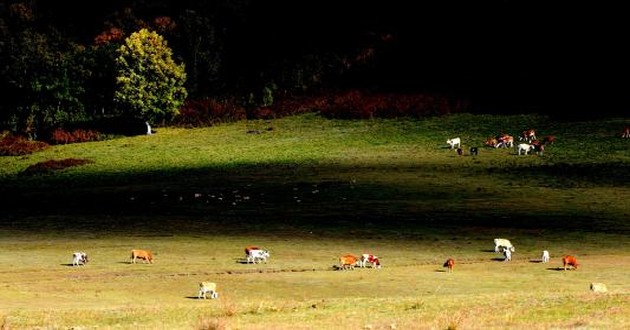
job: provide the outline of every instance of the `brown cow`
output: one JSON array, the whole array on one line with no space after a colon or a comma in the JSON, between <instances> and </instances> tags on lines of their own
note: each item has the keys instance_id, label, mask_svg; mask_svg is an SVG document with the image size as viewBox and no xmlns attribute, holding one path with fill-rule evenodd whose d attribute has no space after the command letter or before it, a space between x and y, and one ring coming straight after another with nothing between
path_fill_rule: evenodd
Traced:
<instances>
[{"instance_id":1,"label":"brown cow","mask_svg":"<svg viewBox=\"0 0 630 330\"><path fill-rule=\"evenodd\" d=\"M548 135L544 137L543 138L542 143L545 144L552 144L556 141L556 137L552 135Z\"/></svg>"},{"instance_id":2,"label":"brown cow","mask_svg":"<svg viewBox=\"0 0 630 330\"><path fill-rule=\"evenodd\" d=\"M622 138L630 138L630 126L626 126L623 131L621 135Z\"/></svg>"},{"instance_id":3,"label":"brown cow","mask_svg":"<svg viewBox=\"0 0 630 330\"><path fill-rule=\"evenodd\" d=\"M452 272L454 267L455 262L454 259L450 258L448 259L447 259L443 266L448 268L448 272Z\"/></svg>"},{"instance_id":4,"label":"brown cow","mask_svg":"<svg viewBox=\"0 0 630 330\"><path fill-rule=\"evenodd\" d=\"M341 256L339 259L339 269L343 270L347 270L348 269L353 270L359 259L357 256L350 254L346 254L348 255Z\"/></svg>"},{"instance_id":5,"label":"brown cow","mask_svg":"<svg viewBox=\"0 0 630 330\"><path fill-rule=\"evenodd\" d=\"M536 140L536 133L534 129L529 129L522 132L520 137L519 138L520 141L523 141L530 142L534 140Z\"/></svg>"},{"instance_id":6,"label":"brown cow","mask_svg":"<svg viewBox=\"0 0 630 330\"><path fill-rule=\"evenodd\" d=\"M579 264L576 258L572 256L568 255L562 258L562 259L564 270L566 271L568 267L573 267L573 269L577 270L579 265Z\"/></svg>"},{"instance_id":7,"label":"brown cow","mask_svg":"<svg viewBox=\"0 0 630 330\"><path fill-rule=\"evenodd\" d=\"M141 259L144 260L144 263L153 263L153 256L151 251L139 249L132 249L131 252L131 263L136 263L137 259Z\"/></svg>"}]
</instances>

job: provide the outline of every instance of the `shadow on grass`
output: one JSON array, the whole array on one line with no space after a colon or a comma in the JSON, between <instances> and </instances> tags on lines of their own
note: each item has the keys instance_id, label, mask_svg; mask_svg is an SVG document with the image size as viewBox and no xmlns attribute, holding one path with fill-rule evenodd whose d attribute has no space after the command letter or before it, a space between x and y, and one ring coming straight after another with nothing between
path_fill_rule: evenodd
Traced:
<instances>
[{"instance_id":1,"label":"shadow on grass","mask_svg":"<svg viewBox=\"0 0 630 330\"><path fill-rule=\"evenodd\" d=\"M505 261L505 258L497 257L491 259L492 261L503 262Z\"/></svg>"},{"instance_id":2,"label":"shadow on grass","mask_svg":"<svg viewBox=\"0 0 630 330\"><path fill-rule=\"evenodd\" d=\"M552 271L565 271L563 267L549 267L551 268L547 268L547 270Z\"/></svg>"}]
</instances>

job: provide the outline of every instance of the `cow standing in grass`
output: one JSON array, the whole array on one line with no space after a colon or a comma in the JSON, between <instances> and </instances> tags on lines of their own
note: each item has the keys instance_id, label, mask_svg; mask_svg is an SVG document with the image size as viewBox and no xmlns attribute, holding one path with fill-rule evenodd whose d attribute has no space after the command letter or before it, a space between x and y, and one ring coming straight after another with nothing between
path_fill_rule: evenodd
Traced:
<instances>
[{"instance_id":1,"label":"cow standing in grass","mask_svg":"<svg viewBox=\"0 0 630 330\"><path fill-rule=\"evenodd\" d=\"M135 264L136 263L138 259L143 260L145 264L146 263L152 264L153 262L153 255L151 251L139 249L132 249L131 252L131 263Z\"/></svg>"},{"instance_id":2,"label":"cow standing in grass","mask_svg":"<svg viewBox=\"0 0 630 330\"><path fill-rule=\"evenodd\" d=\"M445 266L448 270L448 272L453 272L453 270L455 263L454 259L450 258L449 257L443 265L444 268Z\"/></svg>"},{"instance_id":3,"label":"cow standing in grass","mask_svg":"<svg viewBox=\"0 0 630 330\"><path fill-rule=\"evenodd\" d=\"M88 261L88 257L86 253L84 252L74 252L73 254L72 265L75 266L80 266L85 265Z\"/></svg>"},{"instance_id":4,"label":"cow standing in grass","mask_svg":"<svg viewBox=\"0 0 630 330\"><path fill-rule=\"evenodd\" d=\"M199 286L198 299L207 299L208 294L210 294L210 299L214 299L218 298L218 294L216 289L217 287L216 283L212 282L200 282Z\"/></svg>"},{"instance_id":5,"label":"cow standing in grass","mask_svg":"<svg viewBox=\"0 0 630 330\"><path fill-rule=\"evenodd\" d=\"M339 259L339 269L344 270L354 270L354 266L355 267L359 261L359 260L356 256L351 254L346 254L348 255L341 256Z\"/></svg>"},{"instance_id":6,"label":"cow standing in grass","mask_svg":"<svg viewBox=\"0 0 630 330\"><path fill-rule=\"evenodd\" d=\"M571 269L577 270L579 266L577 259L573 256L568 255L562 258L563 266L564 270Z\"/></svg>"}]
</instances>

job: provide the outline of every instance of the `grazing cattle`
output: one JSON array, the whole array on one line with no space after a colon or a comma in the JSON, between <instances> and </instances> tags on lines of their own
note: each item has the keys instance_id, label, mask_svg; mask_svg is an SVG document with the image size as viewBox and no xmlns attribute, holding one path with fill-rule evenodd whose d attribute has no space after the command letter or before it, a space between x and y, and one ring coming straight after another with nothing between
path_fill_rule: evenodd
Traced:
<instances>
[{"instance_id":1,"label":"grazing cattle","mask_svg":"<svg viewBox=\"0 0 630 330\"><path fill-rule=\"evenodd\" d=\"M484 141L484 145L492 147L496 147L496 146L498 143L498 139L495 137L489 137Z\"/></svg>"},{"instance_id":2,"label":"grazing cattle","mask_svg":"<svg viewBox=\"0 0 630 330\"><path fill-rule=\"evenodd\" d=\"M515 252L515 248L512 244L508 239L499 238L495 238L494 240L495 246L495 252L501 252L504 250L508 249L512 252Z\"/></svg>"},{"instance_id":3,"label":"grazing cattle","mask_svg":"<svg viewBox=\"0 0 630 330\"><path fill-rule=\"evenodd\" d=\"M535 150L535 146L531 144L519 144L517 147L518 156L523 154L526 155L532 151Z\"/></svg>"},{"instance_id":4,"label":"grazing cattle","mask_svg":"<svg viewBox=\"0 0 630 330\"><path fill-rule=\"evenodd\" d=\"M88 257L86 253L84 252L74 252L73 255L72 265L75 266L85 265L88 261Z\"/></svg>"},{"instance_id":5,"label":"grazing cattle","mask_svg":"<svg viewBox=\"0 0 630 330\"><path fill-rule=\"evenodd\" d=\"M513 136L507 134L503 134L498 137L497 138L497 143L495 146L495 148L504 147L512 147L514 142L514 140Z\"/></svg>"},{"instance_id":6,"label":"grazing cattle","mask_svg":"<svg viewBox=\"0 0 630 330\"><path fill-rule=\"evenodd\" d=\"M447 267L448 268L448 272L452 272L454 267L455 262L454 259L450 258L446 260L446 261L443 265L443 267Z\"/></svg>"},{"instance_id":7,"label":"grazing cattle","mask_svg":"<svg viewBox=\"0 0 630 330\"><path fill-rule=\"evenodd\" d=\"M144 261L144 263L153 263L153 255L151 251L139 249L132 249L131 252L131 263L136 263L137 259L140 259Z\"/></svg>"},{"instance_id":8,"label":"grazing cattle","mask_svg":"<svg viewBox=\"0 0 630 330\"><path fill-rule=\"evenodd\" d=\"M548 263L550 259L550 256L549 251L545 250L542 253L541 259L542 263Z\"/></svg>"},{"instance_id":9,"label":"grazing cattle","mask_svg":"<svg viewBox=\"0 0 630 330\"><path fill-rule=\"evenodd\" d=\"M263 262L267 263L269 258L270 258L270 254L268 250L254 249L250 250L247 256L247 263L254 263L254 264Z\"/></svg>"},{"instance_id":10,"label":"grazing cattle","mask_svg":"<svg viewBox=\"0 0 630 330\"><path fill-rule=\"evenodd\" d=\"M218 293L216 289L217 285L213 282L200 282L199 285L198 299L207 299L207 295L210 294L210 299L214 299L218 298Z\"/></svg>"},{"instance_id":11,"label":"grazing cattle","mask_svg":"<svg viewBox=\"0 0 630 330\"><path fill-rule=\"evenodd\" d=\"M520 142L521 141L525 141L529 143L536 139L536 133L534 129L530 129L523 131L519 137Z\"/></svg>"},{"instance_id":12,"label":"grazing cattle","mask_svg":"<svg viewBox=\"0 0 630 330\"><path fill-rule=\"evenodd\" d=\"M249 245L251 246L246 246L244 250L245 252L246 258L249 254L250 250L261 250L261 248L257 246Z\"/></svg>"},{"instance_id":13,"label":"grazing cattle","mask_svg":"<svg viewBox=\"0 0 630 330\"><path fill-rule=\"evenodd\" d=\"M359 261L359 260L356 256L351 254L346 254L348 255L341 256L339 259L339 269L344 270L354 270L355 264L356 266Z\"/></svg>"},{"instance_id":14,"label":"grazing cattle","mask_svg":"<svg viewBox=\"0 0 630 330\"><path fill-rule=\"evenodd\" d=\"M504 257L505 257L504 261L511 261L512 257L512 251L509 249L504 249L503 252Z\"/></svg>"},{"instance_id":15,"label":"grazing cattle","mask_svg":"<svg viewBox=\"0 0 630 330\"><path fill-rule=\"evenodd\" d=\"M625 127L621 135L622 138L630 138L630 126L626 126L628 127Z\"/></svg>"},{"instance_id":16,"label":"grazing cattle","mask_svg":"<svg viewBox=\"0 0 630 330\"><path fill-rule=\"evenodd\" d=\"M478 148L476 147L471 147L469 150L471 156L477 156L478 154Z\"/></svg>"},{"instance_id":17,"label":"grazing cattle","mask_svg":"<svg viewBox=\"0 0 630 330\"><path fill-rule=\"evenodd\" d=\"M370 263L372 268L380 269L382 266L378 257L372 254L362 254L361 258L359 262L360 267L365 268L369 262Z\"/></svg>"},{"instance_id":18,"label":"grazing cattle","mask_svg":"<svg viewBox=\"0 0 630 330\"><path fill-rule=\"evenodd\" d=\"M543 138L542 143L545 144L552 144L556 141L556 137L552 135L548 135L544 137Z\"/></svg>"},{"instance_id":19,"label":"grazing cattle","mask_svg":"<svg viewBox=\"0 0 630 330\"><path fill-rule=\"evenodd\" d=\"M450 147L450 149L452 149L456 147L459 148L461 147L461 140L458 136L457 138L448 139L446 142Z\"/></svg>"},{"instance_id":20,"label":"grazing cattle","mask_svg":"<svg viewBox=\"0 0 630 330\"><path fill-rule=\"evenodd\" d=\"M566 272L567 268L571 267L576 270L578 269L579 263L578 263L576 258L572 256L568 255L562 258L563 266L563 267Z\"/></svg>"}]
</instances>

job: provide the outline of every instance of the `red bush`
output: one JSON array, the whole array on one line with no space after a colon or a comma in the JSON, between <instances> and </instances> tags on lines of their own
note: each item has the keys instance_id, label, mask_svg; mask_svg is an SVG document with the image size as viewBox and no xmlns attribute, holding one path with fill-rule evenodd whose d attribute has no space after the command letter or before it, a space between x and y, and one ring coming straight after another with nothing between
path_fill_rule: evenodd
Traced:
<instances>
[{"instance_id":1,"label":"red bush","mask_svg":"<svg viewBox=\"0 0 630 330\"><path fill-rule=\"evenodd\" d=\"M48 147L47 143L39 141L32 141L20 136L8 135L0 139L0 156L16 156L30 154L34 152L40 151Z\"/></svg>"},{"instance_id":2,"label":"red bush","mask_svg":"<svg viewBox=\"0 0 630 330\"><path fill-rule=\"evenodd\" d=\"M61 170L70 167L78 166L94 162L93 161L84 159L67 158L69 159L57 160L50 160L38 163L30 166L20 173L27 176L41 174L49 174L57 170Z\"/></svg>"},{"instance_id":3,"label":"red bush","mask_svg":"<svg viewBox=\"0 0 630 330\"><path fill-rule=\"evenodd\" d=\"M97 141L101 140L101 135L99 132L92 130L77 129L70 132L66 131L62 129L55 129L52 134L49 142L52 144L64 144L77 143L84 142Z\"/></svg>"},{"instance_id":4,"label":"red bush","mask_svg":"<svg viewBox=\"0 0 630 330\"><path fill-rule=\"evenodd\" d=\"M218 123L232 122L242 120L247 118L246 112L244 108L235 102L229 101L224 101L220 102L212 99L205 99L201 100L188 100L180 109L180 113L173 119L173 125L185 127L200 127L211 126Z\"/></svg>"}]
</instances>

